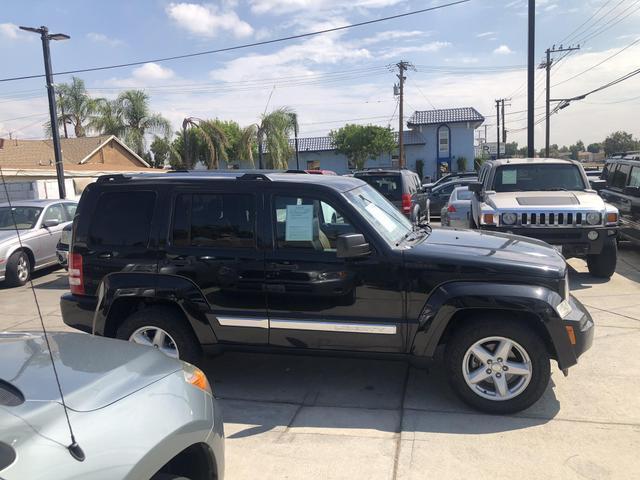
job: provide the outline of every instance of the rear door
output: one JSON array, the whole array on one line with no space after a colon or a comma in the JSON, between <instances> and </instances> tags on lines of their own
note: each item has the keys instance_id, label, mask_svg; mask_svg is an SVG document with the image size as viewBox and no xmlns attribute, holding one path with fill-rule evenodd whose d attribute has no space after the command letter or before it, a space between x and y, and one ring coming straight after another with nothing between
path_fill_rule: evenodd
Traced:
<instances>
[{"instance_id":1,"label":"rear door","mask_svg":"<svg viewBox=\"0 0 640 480\"><path fill-rule=\"evenodd\" d=\"M221 182L208 187L181 188L173 192L171 201L173 214L165 257L160 262L159 273L183 276L194 282L204 295L211 311L209 319L219 341L225 343L267 345L269 333L266 300L264 289L264 254L258 243L258 212L263 201L262 194L256 191L238 192L238 182Z\"/></svg>"}]
</instances>

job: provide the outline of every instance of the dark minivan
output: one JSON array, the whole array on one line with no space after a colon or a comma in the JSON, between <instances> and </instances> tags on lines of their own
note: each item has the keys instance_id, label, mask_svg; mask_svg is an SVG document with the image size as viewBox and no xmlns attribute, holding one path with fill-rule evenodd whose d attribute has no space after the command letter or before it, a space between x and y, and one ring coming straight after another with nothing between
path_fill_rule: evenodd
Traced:
<instances>
[{"instance_id":1,"label":"dark minivan","mask_svg":"<svg viewBox=\"0 0 640 480\"><path fill-rule=\"evenodd\" d=\"M406 358L433 358L440 345L444 347L444 365L451 385L466 403L495 414L523 410L543 394L550 378L550 358L565 372L593 342L593 321L580 302L570 295L567 266L562 256L545 243L504 234L431 228L414 225L374 188L355 177L235 171L231 173L201 172L106 176L85 188L74 223L68 271L71 291L60 299L64 323L84 331L148 345L190 362L198 362L202 352L251 346L278 351L370 353Z\"/></svg>"}]
</instances>

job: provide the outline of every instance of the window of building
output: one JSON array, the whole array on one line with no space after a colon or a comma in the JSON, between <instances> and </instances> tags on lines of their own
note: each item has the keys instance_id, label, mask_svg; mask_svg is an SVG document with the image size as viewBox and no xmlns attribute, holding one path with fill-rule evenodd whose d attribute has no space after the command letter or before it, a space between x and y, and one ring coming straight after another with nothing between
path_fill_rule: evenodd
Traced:
<instances>
[{"instance_id":1,"label":"window of building","mask_svg":"<svg viewBox=\"0 0 640 480\"><path fill-rule=\"evenodd\" d=\"M310 160L312 161L307 161L307 170L320 170L320 161L318 160Z\"/></svg>"},{"instance_id":2,"label":"window of building","mask_svg":"<svg viewBox=\"0 0 640 480\"><path fill-rule=\"evenodd\" d=\"M172 242L174 246L183 247L254 248L255 244L255 199L252 195L195 193L193 194L181 194L176 198L174 214Z\"/></svg>"},{"instance_id":3,"label":"window of building","mask_svg":"<svg viewBox=\"0 0 640 480\"><path fill-rule=\"evenodd\" d=\"M125 246L146 247L148 243L152 218L156 196L154 192L105 192L99 198L90 229L89 238L89 244L96 246Z\"/></svg>"},{"instance_id":4,"label":"window of building","mask_svg":"<svg viewBox=\"0 0 640 480\"><path fill-rule=\"evenodd\" d=\"M439 157L449 157L449 145L450 141L449 136L449 129L443 126L438 129L438 139Z\"/></svg>"}]
</instances>

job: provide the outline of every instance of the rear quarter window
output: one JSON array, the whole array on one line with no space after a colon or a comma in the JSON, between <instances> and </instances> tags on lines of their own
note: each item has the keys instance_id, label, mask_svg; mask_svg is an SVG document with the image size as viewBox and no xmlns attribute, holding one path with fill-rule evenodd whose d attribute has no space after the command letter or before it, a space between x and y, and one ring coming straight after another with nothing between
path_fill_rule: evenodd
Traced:
<instances>
[{"instance_id":1,"label":"rear quarter window","mask_svg":"<svg viewBox=\"0 0 640 480\"><path fill-rule=\"evenodd\" d=\"M89 231L88 244L95 246L121 246L146 247L149 239L151 224L156 198L155 192L144 191L138 192L130 192L120 191L116 192L105 192L100 195L94 212Z\"/></svg>"}]
</instances>

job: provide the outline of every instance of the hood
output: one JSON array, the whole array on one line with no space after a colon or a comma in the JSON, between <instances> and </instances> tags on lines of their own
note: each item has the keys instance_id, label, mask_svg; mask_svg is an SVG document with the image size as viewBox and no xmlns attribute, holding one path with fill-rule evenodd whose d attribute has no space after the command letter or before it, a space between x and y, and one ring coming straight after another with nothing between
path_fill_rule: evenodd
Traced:
<instances>
[{"instance_id":1,"label":"hood","mask_svg":"<svg viewBox=\"0 0 640 480\"><path fill-rule=\"evenodd\" d=\"M441 228L433 230L426 240L404 251L406 261L419 262L434 262L440 267L451 269L446 266L455 267L459 272L468 271L477 275L502 273L511 276L515 275L544 277L556 279L564 277L566 270L566 260L554 249L544 242L521 236L470 230Z\"/></svg>"},{"instance_id":2,"label":"hood","mask_svg":"<svg viewBox=\"0 0 640 480\"><path fill-rule=\"evenodd\" d=\"M182 368L180 361L170 358L154 349L119 340L110 339L77 333L54 333L48 335L66 403L71 410L86 411L102 408ZM44 334L0 333L0 377L18 388L28 401L60 401Z\"/></svg>"},{"instance_id":3,"label":"hood","mask_svg":"<svg viewBox=\"0 0 640 480\"><path fill-rule=\"evenodd\" d=\"M604 210L604 203L601 197L594 193L577 191L573 192L555 191L551 192L535 191L530 192L504 192L492 194L487 197L486 203L494 208L502 210L512 210L516 211L520 210L543 209L593 210L600 211Z\"/></svg>"},{"instance_id":4,"label":"hood","mask_svg":"<svg viewBox=\"0 0 640 480\"><path fill-rule=\"evenodd\" d=\"M17 240L16 232L12 229L13 230L0 230L0 244L4 243L6 241L10 241Z\"/></svg>"}]
</instances>

